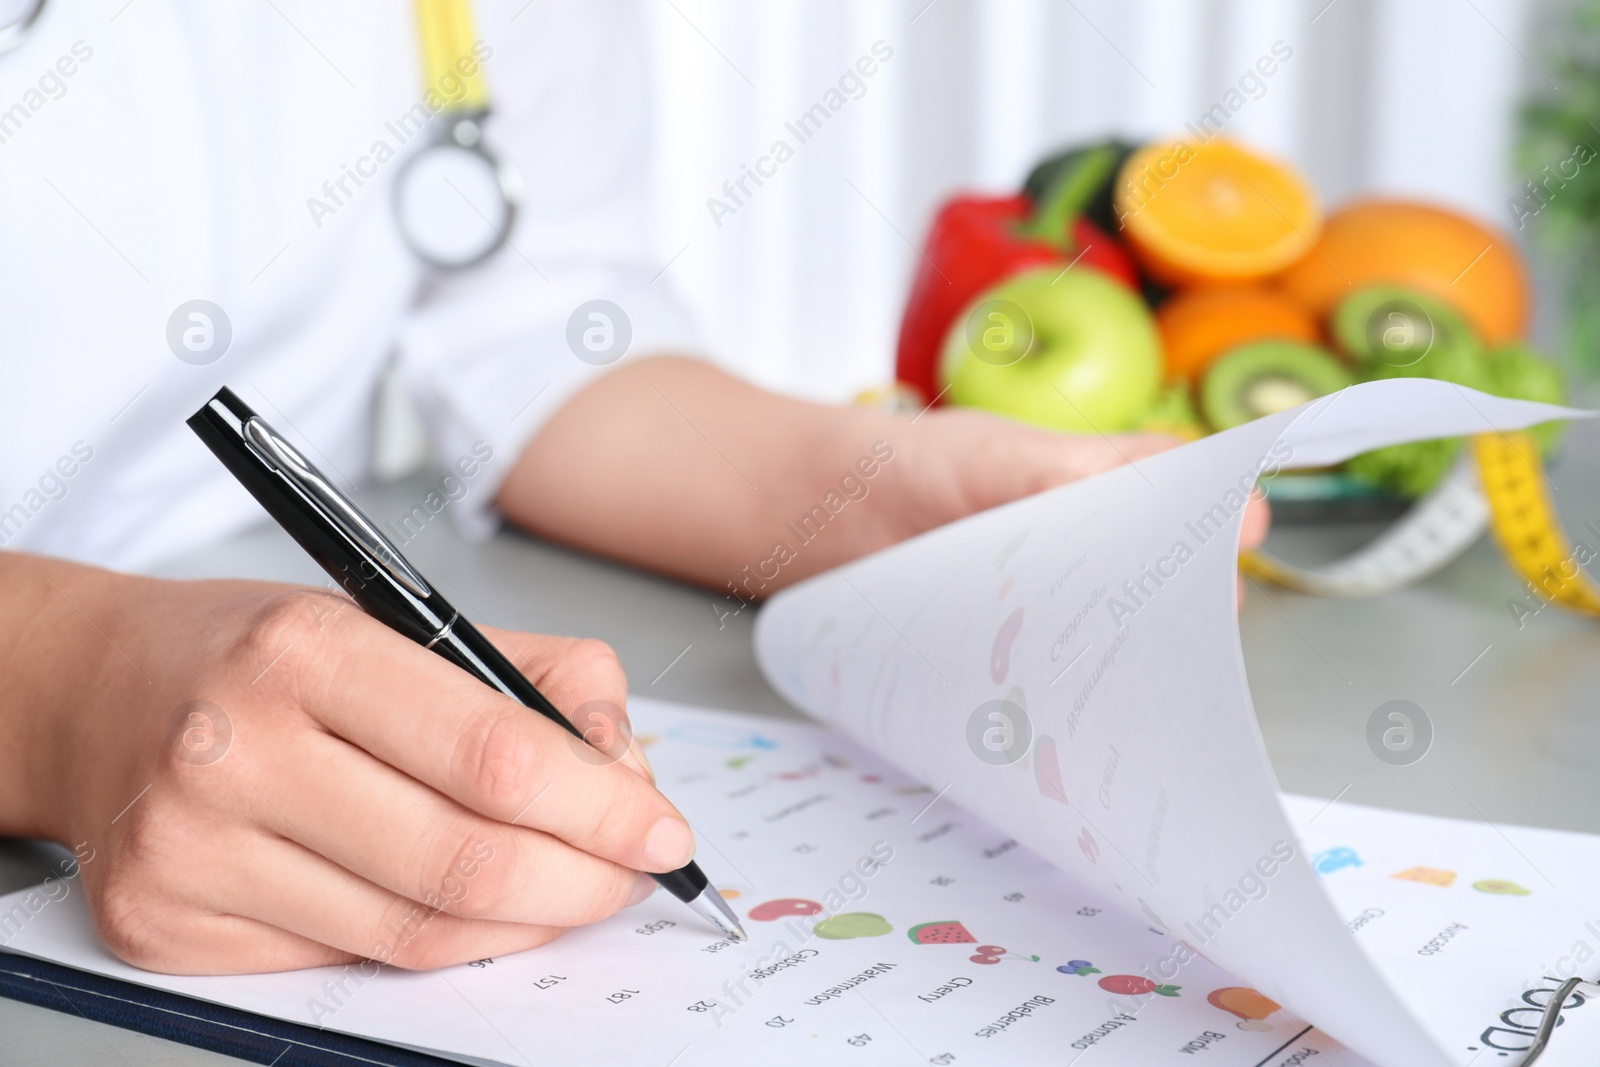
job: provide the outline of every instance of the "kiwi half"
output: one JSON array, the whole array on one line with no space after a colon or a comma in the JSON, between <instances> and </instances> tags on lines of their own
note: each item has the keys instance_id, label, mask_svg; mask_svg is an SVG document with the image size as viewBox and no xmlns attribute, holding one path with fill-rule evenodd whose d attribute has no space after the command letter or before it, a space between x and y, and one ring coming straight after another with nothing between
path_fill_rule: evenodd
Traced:
<instances>
[{"instance_id":1,"label":"kiwi half","mask_svg":"<svg viewBox=\"0 0 1600 1067\"><path fill-rule=\"evenodd\" d=\"M1200 407L1208 423L1216 430L1224 430L1305 403L1348 386L1354 381L1348 369L1336 358L1319 347L1294 341L1270 340L1243 345L1219 357L1206 372L1200 391Z\"/></svg>"},{"instance_id":2,"label":"kiwi half","mask_svg":"<svg viewBox=\"0 0 1600 1067\"><path fill-rule=\"evenodd\" d=\"M1413 368L1408 376L1438 377L1419 364L1430 356L1446 364L1477 353L1479 341L1462 316L1446 303L1414 290L1390 285L1376 285L1360 289L1341 302L1333 313L1329 329L1340 350L1359 364L1385 365L1393 369Z\"/></svg>"}]
</instances>

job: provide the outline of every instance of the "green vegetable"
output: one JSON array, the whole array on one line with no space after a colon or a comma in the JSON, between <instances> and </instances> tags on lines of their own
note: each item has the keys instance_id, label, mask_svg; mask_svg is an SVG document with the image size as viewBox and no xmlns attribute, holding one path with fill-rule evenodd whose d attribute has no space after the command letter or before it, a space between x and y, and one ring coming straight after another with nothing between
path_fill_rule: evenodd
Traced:
<instances>
[{"instance_id":1,"label":"green vegetable","mask_svg":"<svg viewBox=\"0 0 1600 1067\"><path fill-rule=\"evenodd\" d=\"M1566 392L1561 372L1550 362L1519 341L1485 353L1473 339L1472 345L1437 346L1413 367L1398 368L1379 363L1368 365L1368 380L1398 377L1429 377L1465 385L1496 396L1558 404L1564 403ZM1459 437L1415 442L1382 448L1354 457L1344 466L1347 473L1360 481L1408 497L1419 497L1433 488L1455 462L1463 442ZM1564 422L1538 424L1531 431L1544 455L1549 456L1564 429Z\"/></svg>"},{"instance_id":2,"label":"green vegetable","mask_svg":"<svg viewBox=\"0 0 1600 1067\"><path fill-rule=\"evenodd\" d=\"M1124 161L1139 146L1114 138L1068 148L1044 159L1034 167L1025 180L1023 192L1035 203L1042 202L1050 190L1064 173L1075 170L1085 172L1092 169L1099 177L1093 188L1085 191L1081 211L1085 217L1109 234L1117 234L1121 228L1113 204L1113 182ZM1103 154L1108 157L1103 168L1096 157ZM1095 164L1091 167L1083 166L1092 159Z\"/></svg>"},{"instance_id":3,"label":"green vegetable","mask_svg":"<svg viewBox=\"0 0 1600 1067\"><path fill-rule=\"evenodd\" d=\"M1491 376L1490 392L1498 396L1560 405L1566 403L1567 393L1563 375L1555 365L1523 343L1514 342L1490 352L1485 361ZM1554 421L1537 425L1530 430L1545 457L1551 454L1565 429L1566 422Z\"/></svg>"},{"instance_id":4,"label":"green vegetable","mask_svg":"<svg viewBox=\"0 0 1600 1067\"><path fill-rule=\"evenodd\" d=\"M1376 449L1354 457L1346 463L1344 469L1353 478L1389 492L1411 498L1420 497L1432 489L1450 468L1460 451L1461 438L1446 438L1413 442Z\"/></svg>"}]
</instances>

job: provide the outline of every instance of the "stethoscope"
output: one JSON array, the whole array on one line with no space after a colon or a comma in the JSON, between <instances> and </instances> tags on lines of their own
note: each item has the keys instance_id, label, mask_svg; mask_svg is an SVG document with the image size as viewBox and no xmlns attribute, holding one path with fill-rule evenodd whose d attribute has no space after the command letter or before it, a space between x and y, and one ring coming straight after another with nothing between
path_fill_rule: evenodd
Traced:
<instances>
[{"instance_id":1,"label":"stethoscope","mask_svg":"<svg viewBox=\"0 0 1600 1067\"><path fill-rule=\"evenodd\" d=\"M468 0L416 0L415 6L424 77L424 99L432 111L431 99L442 102L430 127L431 142L406 160L396 178L393 193L394 216L402 241L422 261L440 270L460 270L479 264L508 243L521 192L521 176L514 166L493 154L484 144L484 123L491 109L478 55Z\"/></svg>"},{"instance_id":2,"label":"stethoscope","mask_svg":"<svg viewBox=\"0 0 1600 1067\"><path fill-rule=\"evenodd\" d=\"M521 193L521 176L513 165L493 154L484 144L484 124L491 108L476 46L469 0L414 0L424 79L423 103L434 115L424 134L431 141L401 164L393 189L393 213L402 242L422 261L439 270L459 270L478 265L508 243ZM10 22L0 21L0 54L13 49L25 40L43 12L47 0L0 0L0 20L11 14Z\"/></svg>"}]
</instances>

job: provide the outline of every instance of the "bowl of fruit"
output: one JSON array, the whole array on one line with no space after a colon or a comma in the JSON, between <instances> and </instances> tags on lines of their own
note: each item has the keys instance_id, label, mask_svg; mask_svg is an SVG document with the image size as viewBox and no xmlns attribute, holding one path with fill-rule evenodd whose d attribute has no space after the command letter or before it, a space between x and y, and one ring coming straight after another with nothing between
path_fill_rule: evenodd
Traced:
<instances>
[{"instance_id":1,"label":"bowl of fruit","mask_svg":"<svg viewBox=\"0 0 1600 1067\"><path fill-rule=\"evenodd\" d=\"M902 403L968 406L1067 433L1163 432L1192 440L1306 403L1357 383L1395 377L1431 377L1497 395L1560 404L1567 396L1561 373L1526 338L1530 301L1526 269L1510 237L1454 208L1412 200L1364 197L1325 211L1309 182L1289 165L1237 142L1216 136L1204 142L1181 138L1139 145L1113 140L1068 149L1041 162L1014 196L955 196L936 213L903 316L895 365ZM1461 451L1461 439L1412 442L1366 453L1334 468L1274 474L1262 481L1280 519L1395 511L1435 487ZM1546 454L1558 443L1556 423L1535 431Z\"/></svg>"}]
</instances>

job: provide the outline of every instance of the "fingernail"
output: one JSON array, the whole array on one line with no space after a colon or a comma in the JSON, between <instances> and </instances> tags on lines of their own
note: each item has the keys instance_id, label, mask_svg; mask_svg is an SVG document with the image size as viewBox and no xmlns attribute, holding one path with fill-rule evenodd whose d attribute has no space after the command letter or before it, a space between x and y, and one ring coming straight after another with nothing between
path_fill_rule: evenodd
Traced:
<instances>
[{"instance_id":1,"label":"fingernail","mask_svg":"<svg viewBox=\"0 0 1600 1067\"><path fill-rule=\"evenodd\" d=\"M627 902L624 906L630 907L640 904L650 897L658 886L655 880L648 874L640 873L637 877L637 881Z\"/></svg>"},{"instance_id":2,"label":"fingernail","mask_svg":"<svg viewBox=\"0 0 1600 1067\"><path fill-rule=\"evenodd\" d=\"M692 833L686 823L677 817L663 816L656 822L647 835L644 846L644 857L649 868L663 872L676 870L687 864L694 854L695 844Z\"/></svg>"}]
</instances>

